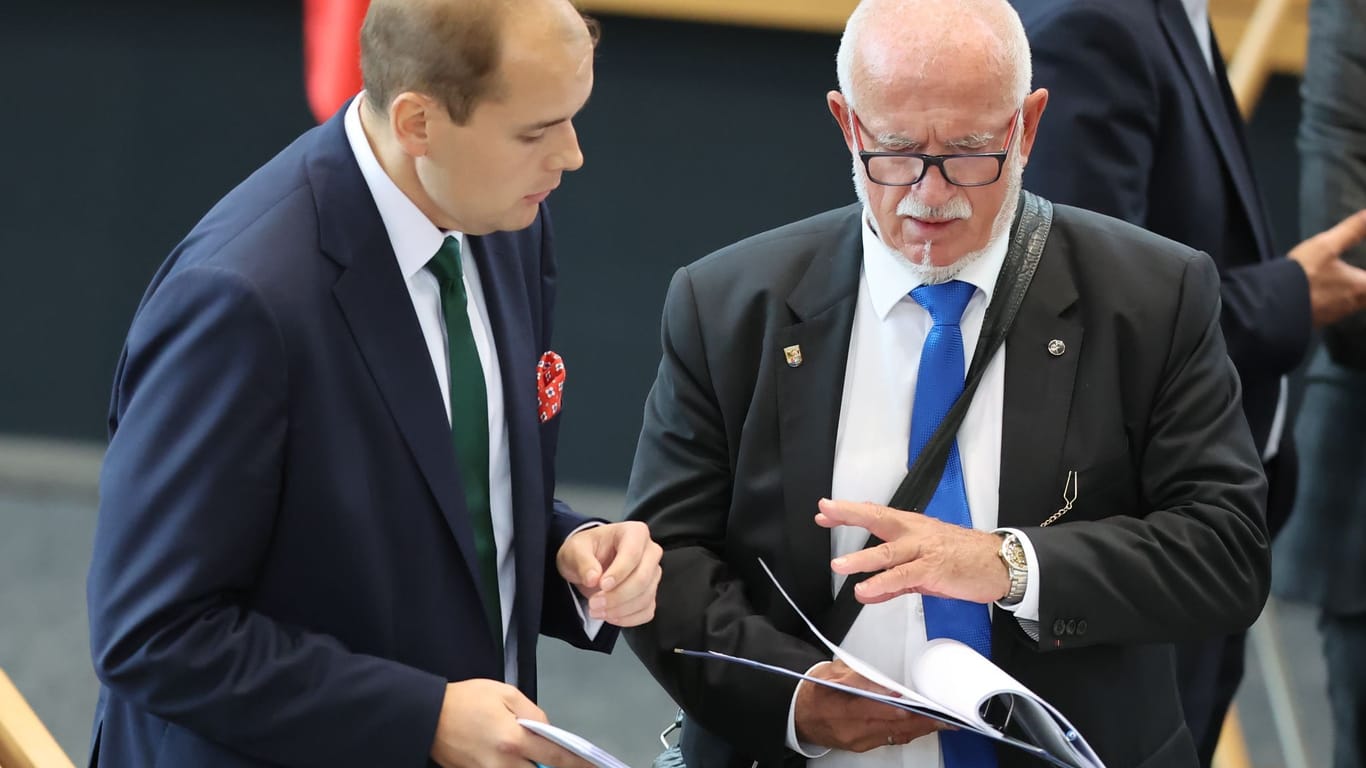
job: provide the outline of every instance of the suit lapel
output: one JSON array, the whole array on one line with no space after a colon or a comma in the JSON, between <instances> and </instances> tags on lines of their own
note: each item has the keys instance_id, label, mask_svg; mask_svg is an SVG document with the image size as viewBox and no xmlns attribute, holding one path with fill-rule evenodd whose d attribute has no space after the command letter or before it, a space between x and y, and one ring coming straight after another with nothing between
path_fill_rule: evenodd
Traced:
<instances>
[{"instance_id":1,"label":"suit lapel","mask_svg":"<svg viewBox=\"0 0 1366 768\"><path fill-rule=\"evenodd\" d=\"M1210 72L1181 0L1158 0L1160 23L1171 47L1194 93L1202 115L1232 180L1246 217L1256 237L1261 258L1269 258L1272 254L1270 236L1237 121L1241 120L1227 85L1227 80L1218 46L1211 29L1211 46L1215 72Z\"/></svg>"},{"instance_id":2,"label":"suit lapel","mask_svg":"<svg viewBox=\"0 0 1366 768\"><path fill-rule=\"evenodd\" d=\"M1044 249L1037 271L1005 344L1005 373L998 525L1025 529L1038 526L1052 509L1061 506L1065 476L1058 470L1071 407L1077 367L1083 351L1083 327L1078 313L1068 311L1075 303L1078 295L1069 267L1070 259L1060 238L1054 237Z\"/></svg>"},{"instance_id":3,"label":"suit lapel","mask_svg":"<svg viewBox=\"0 0 1366 768\"><path fill-rule=\"evenodd\" d=\"M861 207L853 206L839 228L833 246L819 249L787 302L798 321L775 334L774 348L763 351L776 357L780 459L783 473L785 530L790 557L785 562L797 565L779 576L810 616L821 616L830 604L830 570L806 565L829 562L830 554L830 533L813 522L817 500L831 494L836 437L861 267ZM789 364L784 351L795 347L800 349L800 365Z\"/></svg>"},{"instance_id":4,"label":"suit lapel","mask_svg":"<svg viewBox=\"0 0 1366 768\"><path fill-rule=\"evenodd\" d=\"M514 532L513 543L517 581L514 609L520 631L534 633L539 624L540 602L547 525L546 521L547 507L541 471L535 371L538 350L533 349L533 331L521 259L509 234L469 238L471 253L479 273L500 367L504 417L508 434Z\"/></svg>"},{"instance_id":5,"label":"suit lapel","mask_svg":"<svg viewBox=\"0 0 1366 768\"><path fill-rule=\"evenodd\" d=\"M318 199L320 249L344 270L333 287L334 296L386 405L461 550L472 583L479 584L472 530L456 465L454 446L442 405L439 385L429 364L429 354L388 235L347 142L342 121L343 110L320 129L319 149L308 159L308 173Z\"/></svg>"}]
</instances>

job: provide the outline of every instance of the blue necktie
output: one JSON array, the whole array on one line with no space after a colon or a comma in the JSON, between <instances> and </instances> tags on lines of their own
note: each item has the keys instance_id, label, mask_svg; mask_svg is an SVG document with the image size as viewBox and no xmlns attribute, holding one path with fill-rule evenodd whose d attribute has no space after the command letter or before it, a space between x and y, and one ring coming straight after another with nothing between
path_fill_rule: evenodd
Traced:
<instances>
[{"instance_id":1,"label":"blue necktie","mask_svg":"<svg viewBox=\"0 0 1366 768\"><path fill-rule=\"evenodd\" d=\"M910 292L910 296L930 313L933 323L922 350L913 407L907 467L913 464L964 388L965 360L960 319L975 290L972 285L961 281L951 281L943 284L922 286ZM990 659L990 620L987 606L966 601L922 596L926 628L929 639L945 637L959 640ZM972 528L958 446L955 438L950 448L945 469L935 493L924 511L928 516L959 526ZM939 733L944 768L994 768L996 761L994 746L987 738L969 732L948 731Z\"/></svg>"}]
</instances>

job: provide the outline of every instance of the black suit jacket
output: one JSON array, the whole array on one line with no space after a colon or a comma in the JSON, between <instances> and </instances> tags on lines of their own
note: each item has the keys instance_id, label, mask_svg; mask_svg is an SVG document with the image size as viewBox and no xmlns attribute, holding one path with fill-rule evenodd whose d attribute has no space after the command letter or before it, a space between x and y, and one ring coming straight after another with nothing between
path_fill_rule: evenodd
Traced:
<instances>
[{"instance_id":1,"label":"black suit jacket","mask_svg":"<svg viewBox=\"0 0 1366 768\"><path fill-rule=\"evenodd\" d=\"M482 607L473 535L440 390L391 242L351 150L339 114L277 155L214 207L161 267L137 312L117 369L88 593L92 652L102 687L96 717L96 763L102 766L425 766L447 681L503 677L503 662ZM616 632L608 626L590 643L554 561L557 548L583 519L552 498L558 420L539 423L534 379L538 358L549 347L556 272L550 227L544 215L525 231L468 238L484 289L502 377L512 479L519 687L534 699L537 634L544 632L584 647L610 649Z\"/></svg>"},{"instance_id":2,"label":"black suit jacket","mask_svg":"<svg viewBox=\"0 0 1366 768\"><path fill-rule=\"evenodd\" d=\"M1241 120L1227 82L1223 61L1212 36L1214 73L1206 63L1181 0L1012 0L1026 27L1033 53L1035 86L1048 89L1050 96L1043 130L1039 131L1025 174L1025 186L1047 198L1114 216L1209 254L1219 270L1223 303L1222 324L1230 354L1241 376L1245 410L1258 448L1265 446L1276 410L1281 377L1298 366L1310 341L1312 328L1307 279L1297 263L1277 256L1252 169Z\"/></svg>"},{"instance_id":3,"label":"black suit jacket","mask_svg":"<svg viewBox=\"0 0 1366 768\"><path fill-rule=\"evenodd\" d=\"M1106 217L1059 205L1048 245L1006 345L999 523L1028 529L1040 562L1042 639L1032 642L1008 612L995 612L992 655L999 664L1068 715L1112 768L1195 765L1194 751L1181 717L1169 641L1246 627L1257 615L1266 596L1269 564L1263 516L1265 481L1239 404L1239 387L1218 326L1217 274L1206 256ZM677 272L671 285L663 319L663 357L648 403L627 499L630 517L646 521L666 551L656 619L627 637L648 668L694 719L734 747L733 763L792 761L783 741L793 681L716 662L685 659L670 652L676 647L732 652L800 671L827 657L759 570L762 556L809 616L824 617L832 610L829 532L813 523L817 500L831 492L835 442L861 264L860 209L850 206L743 241ZM1036 527L1058 509L1069 469L1079 471L1080 493L1072 511L1052 527ZM798 343L803 365L789 368L782 350ZM1064 340L1068 351L1057 358L1046 350L1051 339ZM1002 754L1002 766L1022 765L1022 753Z\"/></svg>"}]
</instances>

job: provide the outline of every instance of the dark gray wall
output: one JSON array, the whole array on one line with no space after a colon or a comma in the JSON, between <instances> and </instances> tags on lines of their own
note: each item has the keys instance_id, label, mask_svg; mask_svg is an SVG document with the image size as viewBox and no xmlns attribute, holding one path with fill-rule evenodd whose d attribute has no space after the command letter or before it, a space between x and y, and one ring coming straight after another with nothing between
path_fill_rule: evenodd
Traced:
<instances>
[{"instance_id":1,"label":"dark gray wall","mask_svg":"<svg viewBox=\"0 0 1366 768\"><path fill-rule=\"evenodd\" d=\"M150 275L167 252L217 198L311 123L303 96L299 5L277 0L121 0L5 0L0 11L0 64L9 108L0 128L7 180L0 201L0 432L101 439L110 376L130 316ZM624 484L658 352L658 315L673 270L734 239L852 200L847 157L823 101L832 85L836 37L605 17L594 97L578 122L588 165L570 177L552 201L561 248L562 284L556 345L570 368L560 462L562 480ZM1280 239L1291 243L1295 197L1293 128L1299 111L1293 81L1275 80L1254 125L1253 143Z\"/></svg>"}]
</instances>

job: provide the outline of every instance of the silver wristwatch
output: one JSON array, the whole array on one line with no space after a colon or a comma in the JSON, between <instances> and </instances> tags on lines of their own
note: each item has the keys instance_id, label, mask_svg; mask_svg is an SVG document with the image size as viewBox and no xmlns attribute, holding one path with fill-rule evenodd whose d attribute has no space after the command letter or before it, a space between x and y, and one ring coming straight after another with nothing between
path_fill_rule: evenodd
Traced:
<instances>
[{"instance_id":1,"label":"silver wristwatch","mask_svg":"<svg viewBox=\"0 0 1366 768\"><path fill-rule=\"evenodd\" d=\"M1010 580L1009 592L999 601L1002 605L1013 606L1022 600L1026 591L1028 579L1027 557L1024 548L1016 534L1009 532L998 532L1002 539L999 556L1007 568Z\"/></svg>"}]
</instances>

